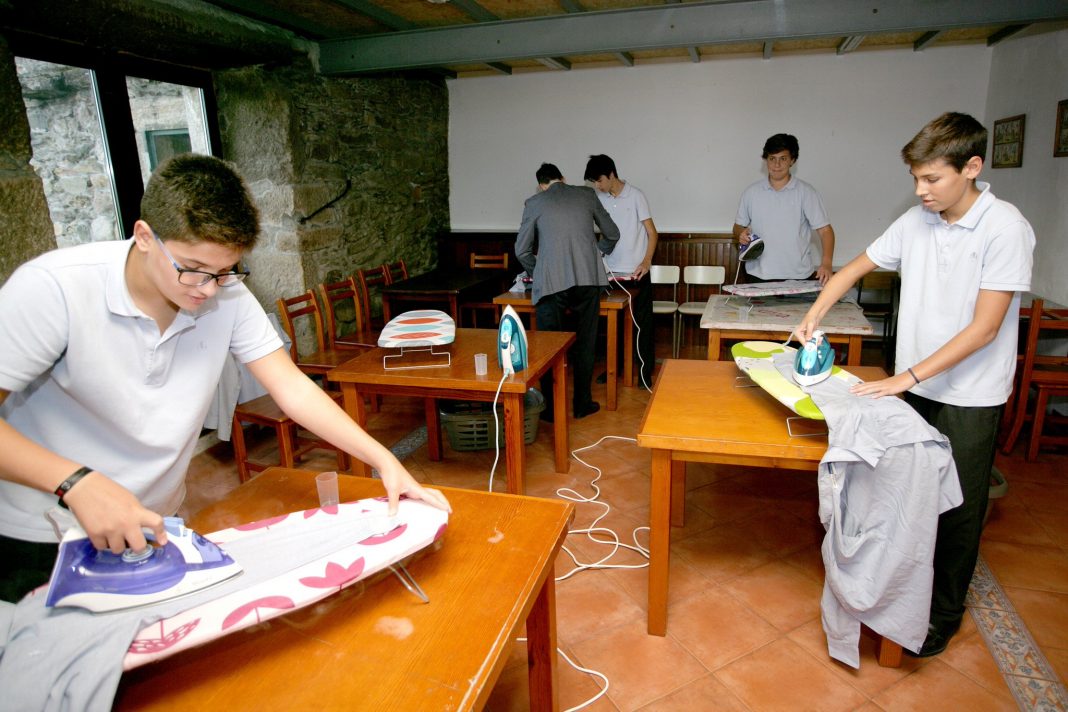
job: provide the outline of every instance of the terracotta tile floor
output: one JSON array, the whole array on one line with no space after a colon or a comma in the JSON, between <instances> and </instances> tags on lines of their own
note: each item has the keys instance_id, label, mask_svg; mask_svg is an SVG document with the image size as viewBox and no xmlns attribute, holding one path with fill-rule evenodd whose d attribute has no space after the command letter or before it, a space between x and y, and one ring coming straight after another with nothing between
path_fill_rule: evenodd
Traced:
<instances>
[{"instance_id":1,"label":"terracotta tile floor","mask_svg":"<svg viewBox=\"0 0 1068 712\"><path fill-rule=\"evenodd\" d=\"M673 532L668 636L661 638L645 634L646 569L586 570L557 583L558 642L572 661L608 675L610 690L587 710L912 710L932 707L967 710L1058 709L1063 697L1041 706L1041 690L1032 704L1017 702L971 615L943 655L922 661L906 657L900 669L880 668L874 660L874 640L862 636L860 671L830 661L819 617L822 568L814 475L801 473L693 464L689 465L686 527ZM1031 635L1061 683L1068 678L1068 477L1068 455L1044 451L1036 464L1025 463L1022 443L1011 457L998 456L997 466L1009 481L1008 495L996 502L984 535L982 556ZM647 523L649 454L632 443L612 439L579 456L604 470L597 485L612 511L599 525L614 528L624 543L632 543L631 531ZM432 484L485 488L494 452L458 453L447 449L444 462L429 462L424 445L404 461L417 479ZM195 511L238 485L230 446L224 442L193 458L186 511ZM571 422L571 447L587 446L605 435L634 436L649 396L643 390L622 388L619 409ZM574 462L568 476L553 472L549 427L542 425L539 439L528 448L528 494L551 497L559 487L570 487L589 497L594 472ZM373 415L368 429L382 441L391 445L421 424L421 404L413 400L387 398L381 414ZM518 642L487 707L499 712L527 708L525 650ZM561 710L579 704L598 692L598 683L560 661ZM596 561L609 551L574 533L567 546L582 561ZM594 504L579 504L575 529L587 527L603 510ZM332 454L323 451L303 463L311 469L335 469ZM638 565L642 557L624 549L611 562ZM570 557L562 553L556 567L558 577L572 569ZM261 435L264 460L271 457L269 441ZM595 386L595 397L604 402L604 386ZM498 473L495 489L503 490L503 473ZM685 355L703 357L698 346Z\"/></svg>"}]
</instances>

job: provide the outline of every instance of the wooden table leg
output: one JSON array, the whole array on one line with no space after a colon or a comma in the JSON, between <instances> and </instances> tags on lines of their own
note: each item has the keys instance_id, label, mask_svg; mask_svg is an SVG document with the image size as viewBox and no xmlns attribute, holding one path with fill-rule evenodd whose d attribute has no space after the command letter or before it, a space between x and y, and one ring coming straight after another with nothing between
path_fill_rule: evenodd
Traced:
<instances>
[{"instance_id":1,"label":"wooden table leg","mask_svg":"<svg viewBox=\"0 0 1068 712\"><path fill-rule=\"evenodd\" d=\"M861 365L862 336L858 335L850 335L848 341L847 366L857 366Z\"/></svg>"},{"instance_id":2,"label":"wooden table leg","mask_svg":"<svg viewBox=\"0 0 1068 712\"><path fill-rule=\"evenodd\" d=\"M615 312L605 310L607 326L607 352L606 356L607 366L606 382L607 386L607 410L612 411L617 410L618 404L618 320Z\"/></svg>"},{"instance_id":3,"label":"wooden table leg","mask_svg":"<svg viewBox=\"0 0 1068 712\"><path fill-rule=\"evenodd\" d=\"M708 349L707 360L714 361L720 360L721 340L721 330L712 328L714 329L708 329Z\"/></svg>"},{"instance_id":4,"label":"wooden table leg","mask_svg":"<svg viewBox=\"0 0 1068 712\"><path fill-rule=\"evenodd\" d=\"M427 426L428 450L428 458L432 461L441 461L443 458L440 423L440 415L438 411L436 399L432 398L424 398L424 407Z\"/></svg>"},{"instance_id":5,"label":"wooden table leg","mask_svg":"<svg viewBox=\"0 0 1068 712\"><path fill-rule=\"evenodd\" d=\"M639 377L634 367L634 352L635 348L634 341L634 325L628 309L620 310L620 317L624 322L624 350L623 354L624 384L633 387L638 386ZM649 387L653 385L650 382Z\"/></svg>"},{"instance_id":6,"label":"wooden table leg","mask_svg":"<svg viewBox=\"0 0 1068 712\"><path fill-rule=\"evenodd\" d=\"M526 622L529 696L530 710L534 712L557 712L559 708L559 691L557 683L557 651L555 605L555 582L551 568L535 600Z\"/></svg>"},{"instance_id":7,"label":"wooden table leg","mask_svg":"<svg viewBox=\"0 0 1068 712\"><path fill-rule=\"evenodd\" d=\"M554 463L555 471L559 473L568 473L570 465L569 453L569 432L567 418L566 361L562 352L552 365L553 372L554 434Z\"/></svg>"},{"instance_id":8,"label":"wooden table leg","mask_svg":"<svg viewBox=\"0 0 1068 712\"><path fill-rule=\"evenodd\" d=\"M884 637L880 636L876 651L878 664L883 667L888 667L895 668L900 667L902 659L902 649L900 645L895 642Z\"/></svg>"},{"instance_id":9,"label":"wooden table leg","mask_svg":"<svg viewBox=\"0 0 1068 712\"><path fill-rule=\"evenodd\" d=\"M650 529L647 633L651 635L666 636L671 506L672 451L668 450L653 449L652 456L650 494Z\"/></svg>"},{"instance_id":10,"label":"wooden table leg","mask_svg":"<svg viewBox=\"0 0 1068 712\"><path fill-rule=\"evenodd\" d=\"M513 393L506 393L501 396L504 412L504 421L507 481L508 492L512 494L524 494L525 490L524 480L525 454L524 419L524 411L523 394Z\"/></svg>"},{"instance_id":11,"label":"wooden table leg","mask_svg":"<svg viewBox=\"0 0 1068 712\"><path fill-rule=\"evenodd\" d=\"M346 412L361 428L366 429L367 416L363 396L357 389L356 384L352 383L341 383L343 406ZM350 458L350 473L365 477L371 477L371 469L369 465L358 458Z\"/></svg>"},{"instance_id":12,"label":"wooden table leg","mask_svg":"<svg viewBox=\"0 0 1068 712\"><path fill-rule=\"evenodd\" d=\"M680 527L685 526L686 471L686 462L676 460L671 462L671 526Z\"/></svg>"}]
</instances>

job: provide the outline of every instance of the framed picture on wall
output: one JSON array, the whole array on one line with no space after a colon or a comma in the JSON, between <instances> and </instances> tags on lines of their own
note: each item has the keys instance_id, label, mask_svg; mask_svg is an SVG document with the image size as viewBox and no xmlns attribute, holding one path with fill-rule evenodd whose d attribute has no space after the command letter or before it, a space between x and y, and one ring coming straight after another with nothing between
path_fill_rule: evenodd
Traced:
<instances>
[{"instance_id":1,"label":"framed picture on wall","mask_svg":"<svg viewBox=\"0 0 1068 712\"><path fill-rule=\"evenodd\" d=\"M1068 156L1068 99L1059 101L1058 106L1055 127L1056 132L1054 146L1054 157L1063 157Z\"/></svg>"},{"instance_id":2,"label":"framed picture on wall","mask_svg":"<svg viewBox=\"0 0 1068 712\"><path fill-rule=\"evenodd\" d=\"M994 121L994 130L992 168L1020 167L1022 163L1022 155L1024 139L1025 115L1019 115Z\"/></svg>"}]
</instances>

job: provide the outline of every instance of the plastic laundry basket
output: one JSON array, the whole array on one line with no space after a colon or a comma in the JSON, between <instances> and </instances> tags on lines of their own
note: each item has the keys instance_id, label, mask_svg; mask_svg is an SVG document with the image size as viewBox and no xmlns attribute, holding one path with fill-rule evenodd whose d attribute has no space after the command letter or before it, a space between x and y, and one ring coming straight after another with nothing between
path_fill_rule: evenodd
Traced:
<instances>
[{"instance_id":1,"label":"plastic laundry basket","mask_svg":"<svg viewBox=\"0 0 1068 712\"><path fill-rule=\"evenodd\" d=\"M439 415L451 448L457 451L470 451L492 449L496 446L493 434L494 417L491 403L485 402L453 401L442 401L439 405ZM535 389L529 389L524 398L524 443L531 444L536 438L540 413L545 409L545 400L541 393ZM504 444L504 421L503 406L498 405L498 413L500 444Z\"/></svg>"}]
</instances>

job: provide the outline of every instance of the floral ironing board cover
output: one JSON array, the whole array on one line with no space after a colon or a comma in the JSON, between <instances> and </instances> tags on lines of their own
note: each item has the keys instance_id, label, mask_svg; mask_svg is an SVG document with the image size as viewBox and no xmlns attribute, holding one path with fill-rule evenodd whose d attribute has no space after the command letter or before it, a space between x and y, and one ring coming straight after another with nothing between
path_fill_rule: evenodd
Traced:
<instances>
[{"instance_id":1,"label":"floral ironing board cover","mask_svg":"<svg viewBox=\"0 0 1068 712\"><path fill-rule=\"evenodd\" d=\"M385 325L378 340L378 346L385 348L402 348L418 346L435 346L453 343L455 336L455 322L449 315L439 310L411 310L398 315Z\"/></svg>"},{"instance_id":2,"label":"floral ironing board cover","mask_svg":"<svg viewBox=\"0 0 1068 712\"><path fill-rule=\"evenodd\" d=\"M722 285L722 291L742 297L754 297L779 296L819 292L823 288L818 280L785 280L783 281L754 283L750 284Z\"/></svg>"},{"instance_id":3,"label":"floral ironing board cover","mask_svg":"<svg viewBox=\"0 0 1068 712\"><path fill-rule=\"evenodd\" d=\"M796 352L795 348L778 343L762 341L745 341L734 344L731 348L731 353L737 365L755 383L796 414L802 417L815 420L825 420L824 416L809 395L803 391L799 385L782 375L774 366L772 356L778 353L787 353L792 358ZM832 369L831 378L840 378L849 384L860 383L859 378L836 365Z\"/></svg>"},{"instance_id":4,"label":"floral ironing board cover","mask_svg":"<svg viewBox=\"0 0 1068 712\"><path fill-rule=\"evenodd\" d=\"M370 517L396 525L390 531L369 537L272 579L229 594L154 623L141 630L131 644L123 660L123 670L129 670L309 605L370 576L423 549L441 537L447 525L448 513L414 500L401 499L396 519L388 518L388 501L383 497L294 512L245 524L208 534L206 538L225 549L227 544L265 529L306 527L314 518L329 517L349 520L355 525L365 526Z\"/></svg>"}]
</instances>

